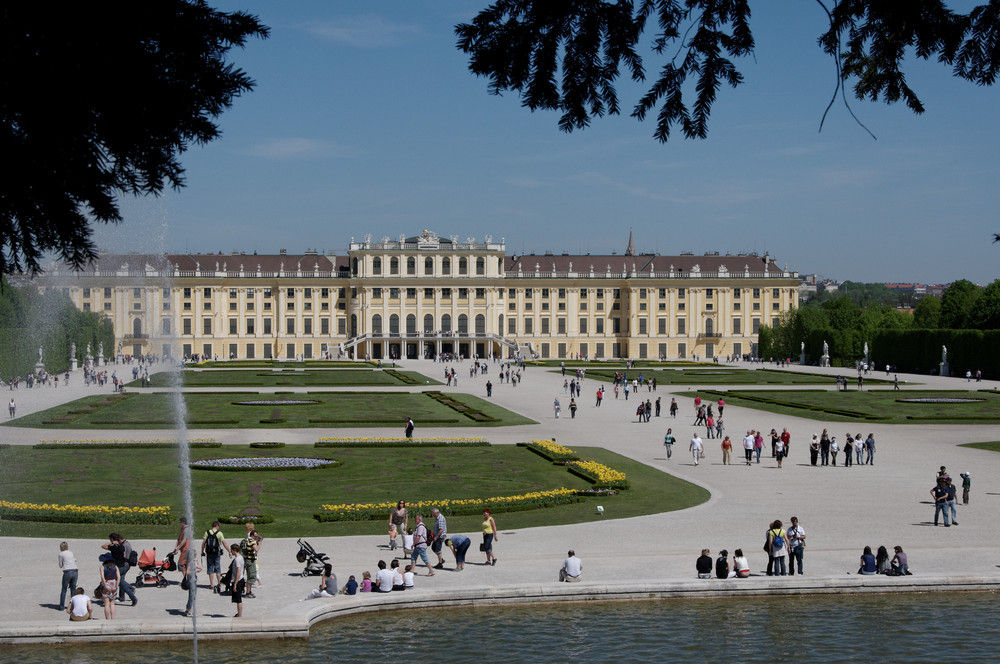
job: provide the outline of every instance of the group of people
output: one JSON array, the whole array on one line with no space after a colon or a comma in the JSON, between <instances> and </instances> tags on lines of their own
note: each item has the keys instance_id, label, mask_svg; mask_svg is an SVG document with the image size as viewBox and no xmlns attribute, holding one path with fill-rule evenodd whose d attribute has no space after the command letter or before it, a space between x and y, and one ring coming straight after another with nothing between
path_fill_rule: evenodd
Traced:
<instances>
[{"instance_id":1,"label":"group of people","mask_svg":"<svg viewBox=\"0 0 1000 664\"><path fill-rule=\"evenodd\" d=\"M837 457L839 452L844 451L844 466L849 467L853 465L874 465L874 457L876 449L874 434L870 433L864 438L860 432L853 436L849 433L846 434L844 447L842 449L834 436L830 436L826 428L820 435L813 434L809 447L811 465L837 465Z\"/></svg>"},{"instance_id":2,"label":"group of people","mask_svg":"<svg viewBox=\"0 0 1000 664\"><path fill-rule=\"evenodd\" d=\"M874 556L870 546L865 546L860 559L860 565L857 573L864 575L874 575L878 574L892 576L903 576L913 574L909 571L907 555L898 544L894 549L894 556L890 559L886 546L879 546Z\"/></svg>"},{"instance_id":3,"label":"group of people","mask_svg":"<svg viewBox=\"0 0 1000 664\"><path fill-rule=\"evenodd\" d=\"M437 507L430 510L434 521L429 529L422 514L413 515L414 527L409 526L410 517L405 501L400 500L389 512L389 550L396 550L399 545L399 538L403 540L403 555L408 556L415 572L418 557L427 569L426 577L434 576L434 569L443 569L445 560L442 554L444 547L449 547L455 559L456 571L464 570L467 552L471 546L472 540L464 535L457 534L449 535L446 518ZM482 543L479 550L486 555L485 566L495 566L498 560L493 550L494 543L498 541L499 535L495 520L490 509L486 507L483 511L483 520L481 524ZM428 546L437 558L437 564L431 566L427 552Z\"/></svg>"},{"instance_id":4,"label":"group of people","mask_svg":"<svg viewBox=\"0 0 1000 664\"><path fill-rule=\"evenodd\" d=\"M933 500L935 509L934 514L934 526L939 525L939 516L943 516L943 522L945 527L960 525L957 519L957 489L945 466L941 466L937 476L935 486L929 491ZM971 472L966 471L960 474L963 480L963 504L968 505L971 488Z\"/></svg>"}]
</instances>

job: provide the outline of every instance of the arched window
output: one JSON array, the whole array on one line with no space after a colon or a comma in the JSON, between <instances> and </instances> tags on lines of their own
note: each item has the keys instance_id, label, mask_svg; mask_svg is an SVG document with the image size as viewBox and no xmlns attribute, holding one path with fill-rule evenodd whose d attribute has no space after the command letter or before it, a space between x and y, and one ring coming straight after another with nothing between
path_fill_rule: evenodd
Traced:
<instances>
[{"instance_id":1,"label":"arched window","mask_svg":"<svg viewBox=\"0 0 1000 664\"><path fill-rule=\"evenodd\" d=\"M373 275L382 275L382 263L381 258L375 257L372 262L373 270Z\"/></svg>"},{"instance_id":2,"label":"arched window","mask_svg":"<svg viewBox=\"0 0 1000 664\"><path fill-rule=\"evenodd\" d=\"M409 257L407 260L407 275L416 275L416 263L415 258Z\"/></svg>"},{"instance_id":3,"label":"arched window","mask_svg":"<svg viewBox=\"0 0 1000 664\"><path fill-rule=\"evenodd\" d=\"M504 333L504 315L500 314L498 318L498 325L495 333L502 336Z\"/></svg>"},{"instance_id":4,"label":"arched window","mask_svg":"<svg viewBox=\"0 0 1000 664\"><path fill-rule=\"evenodd\" d=\"M137 337L137 338L141 337L142 331L142 324L141 319L137 318L133 320L132 329L133 327L133 336Z\"/></svg>"},{"instance_id":5,"label":"arched window","mask_svg":"<svg viewBox=\"0 0 1000 664\"><path fill-rule=\"evenodd\" d=\"M430 257L426 257L424 263L424 274L429 276L433 275L434 271L433 266L433 259Z\"/></svg>"},{"instance_id":6,"label":"arched window","mask_svg":"<svg viewBox=\"0 0 1000 664\"><path fill-rule=\"evenodd\" d=\"M499 274L503 275L504 273L504 261L503 257L499 257L501 258L498 258L498 264L497 269Z\"/></svg>"},{"instance_id":7,"label":"arched window","mask_svg":"<svg viewBox=\"0 0 1000 664\"><path fill-rule=\"evenodd\" d=\"M477 336L485 335L486 331L486 319L484 314L478 314L475 319L475 332Z\"/></svg>"},{"instance_id":8,"label":"arched window","mask_svg":"<svg viewBox=\"0 0 1000 664\"><path fill-rule=\"evenodd\" d=\"M458 334L468 334L468 316L465 314L460 314L458 318Z\"/></svg>"},{"instance_id":9,"label":"arched window","mask_svg":"<svg viewBox=\"0 0 1000 664\"><path fill-rule=\"evenodd\" d=\"M424 321L423 328L424 332L427 333L433 332L434 328L433 326L434 320L433 315L428 313L429 314L425 314L423 321Z\"/></svg>"},{"instance_id":10,"label":"arched window","mask_svg":"<svg viewBox=\"0 0 1000 664\"><path fill-rule=\"evenodd\" d=\"M389 333L392 335L399 335L399 316L396 314L391 314L389 321Z\"/></svg>"},{"instance_id":11,"label":"arched window","mask_svg":"<svg viewBox=\"0 0 1000 664\"><path fill-rule=\"evenodd\" d=\"M350 321L350 337L356 337L358 333L357 331L358 325L358 319L356 314L352 314Z\"/></svg>"},{"instance_id":12,"label":"arched window","mask_svg":"<svg viewBox=\"0 0 1000 664\"><path fill-rule=\"evenodd\" d=\"M352 275L357 277L358 273L358 259L354 258L352 262Z\"/></svg>"},{"instance_id":13,"label":"arched window","mask_svg":"<svg viewBox=\"0 0 1000 664\"><path fill-rule=\"evenodd\" d=\"M468 274L468 264L467 259L463 257L459 259L459 275L464 275Z\"/></svg>"},{"instance_id":14,"label":"arched window","mask_svg":"<svg viewBox=\"0 0 1000 664\"><path fill-rule=\"evenodd\" d=\"M416 317L413 313L406 316L406 330L407 334L416 334Z\"/></svg>"},{"instance_id":15,"label":"arched window","mask_svg":"<svg viewBox=\"0 0 1000 664\"><path fill-rule=\"evenodd\" d=\"M444 258L442 261L442 274L447 275L451 275L451 262L449 258Z\"/></svg>"},{"instance_id":16,"label":"arched window","mask_svg":"<svg viewBox=\"0 0 1000 664\"><path fill-rule=\"evenodd\" d=\"M382 318L380 314L374 314L372 318L372 333L375 335L381 335L383 330L382 329Z\"/></svg>"},{"instance_id":17,"label":"arched window","mask_svg":"<svg viewBox=\"0 0 1000 664\"><path fill-rule=\"evenodd\" d=\"M451 318L450 314L442 314L441 323L441 330L446 333L450 333L452 329L451 324Z\"/></svg>"},{"instance_id":18,"label":"arched window","mask_svg":"<svg viewBox=\"0 0 1000 664\"><path fill-rule=\"evenodd\" d=\"M708 318L705 322L705 333L708 335L712 335L714 330L714 322L712 318Z\"/></svg>"},{"instance_id":19,"label":"arched window","mask_svg":"<svg viewBox=\"0 0 1000 664\"><path fill-rule=\"evenodd\" d=\"M481 257L476 259L476 275L481 275L479 276L485 275L485 259Z\"/></svg>"},{"instance_id":20,"label":"arched window","mask_svg":"<svg viewBox=\"0 0 1000 664\"><path fill-rule=\"evenodd\" d=\"M390 261L390 275L399 275L399 258L393 257Z\"/></svg>"}]
</instances>

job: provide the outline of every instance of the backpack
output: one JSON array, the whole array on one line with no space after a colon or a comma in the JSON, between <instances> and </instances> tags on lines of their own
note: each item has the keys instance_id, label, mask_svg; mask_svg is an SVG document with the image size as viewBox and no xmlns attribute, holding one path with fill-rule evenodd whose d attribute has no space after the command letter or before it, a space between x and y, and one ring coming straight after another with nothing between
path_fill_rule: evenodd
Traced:
<instances>
[{"instance_id":1,"label":"backpack","mask_svg":"<svg viewBox=\"0 0 1000 664\"><path fill-rule=\"evenodd\" d=\"M130 567L136 567L138 563L138 552L133 548L128 557L127 561Z\"/></svg>"},{"instance_id":2,"label":"backpack","mask_svg":"<svg viewBox=\"0 0 1000 664\"><path fill-rule=\"evenodd\" d=\"M218 532L214 532L210 530L206 531L205 544L205 554L212 556L220 555L220 544L217 536Z\"/></svg>"},{"instance_id":3,"label":"backpack","mask_svg":"<svg viewBox=\"0 0 1000 664\"><path fill-rule=\"evenodd\" d=\"M771 530L772 538L772 551L777 551L781 549L785 546L785 542L784 538L780 535L780 531L775 531Z\"/></svg>"}]
</instances>

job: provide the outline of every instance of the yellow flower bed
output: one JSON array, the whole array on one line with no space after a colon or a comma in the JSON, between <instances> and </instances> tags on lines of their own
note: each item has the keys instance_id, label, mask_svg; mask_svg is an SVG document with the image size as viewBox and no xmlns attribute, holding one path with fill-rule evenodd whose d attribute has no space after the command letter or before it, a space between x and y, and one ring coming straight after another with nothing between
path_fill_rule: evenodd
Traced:
<instances>
[{"instance_id":1,"label":"yellow flower bed","mask_svg":"<svg viewBox=\"0 0 1000 664\"><path fill-rule=\"evenodd\" d=\"M577 454L573 450L557 443L551 440L531 440L529 442L550 452L555 455L564 456L568 456Z\"/></svg>"},{"instance_id":2,"label":"yellow flower bed","mask_svg":"<svg viewBox=\"0 0 1000 664\"><path fill-rule=\"evenodd\" d=\"M111 444L124 445L147 444L175 444L177 439L171 439L160 438L156 439L42 439L39 443L46 444L100 444L104 445ZM215 438L194 438L188 439L188 443L215 443Z\"/></svg>"},{"instance_id":3,"label":"yellow flower bed","mask_svg":"<svg viewBox=\"0 0 1000 664\"><path fill-rule=\"evenodd\" d=\"M593 475L601 482L625 481L626 477L625 473L618 471L599 463L592 461L576 461L571 464Z\"/></svg>"},{"instance_id":4,"label":"yellow flower bed","mask_svg":"<svg viewBox=\"0 0 1000 664\"><path fill-rule=\"evenodd\" d=\"M25 502L0 501L0 518L9 520L78 523L113 523L156 524L165 525L171 523L170 507L164 506L142 507L117 506L40 504Z\"/></svg>"},{"instance_id":5,"label":"yellow flower bed","mask_svg":"<svg viewBox=\"0 0 1000 664\"><path fill-rule=\"evenodd\" d=\"M408 502L407 508L411 515L437 507L444 515L469 515L478 513L487 508L495 512L515 511L521 509L530 509L558 504L570 503L578 500L575 489L561 488L552 490L532 492L518 495L493 497L482 499L469 499ZM390 510L397 505L396 501L375 503L323 505L319 508L323 511L315 517L321 521L351 521L374 520L386 518Z\"/></svg>"}]
</instances>

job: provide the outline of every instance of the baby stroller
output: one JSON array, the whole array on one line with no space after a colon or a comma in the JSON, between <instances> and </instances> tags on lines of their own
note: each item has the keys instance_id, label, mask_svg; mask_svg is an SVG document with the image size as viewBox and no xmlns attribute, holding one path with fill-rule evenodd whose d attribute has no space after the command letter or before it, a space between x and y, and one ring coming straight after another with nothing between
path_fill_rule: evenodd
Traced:
<instances>
[{"instance_id":1,"label":"baby stroller","mask_svg":"<svg viewBox=\"0 0 1000 664\"><path fill-rule=\"evenodd\" d=\"M306 541L299 539L297 542L300 548L296 556L298 563L305 563L305 567L301 576L320 575L323 573L325 564L329 563L329 557L324 553L316 552L314 548Z\"/></svg>"},{"instance_id":2,"label":"baby stroller","mask_svg":"<svg viewBox=\"0 0 1000 664\"><path fill-rule=\"evenodd\" d=\"M169 584L164 577L162 572L176 569L173 552L167 555L165 559L157 561L155 547L151 550L143 550L138 559L137 567L139 568L140 572L136 578L135 587L141 587L145 585L154 585L158 587L165 587Z\"/></svg>"}]
</instances>

